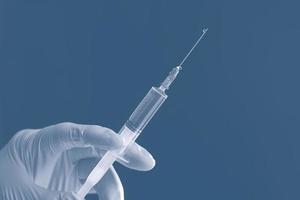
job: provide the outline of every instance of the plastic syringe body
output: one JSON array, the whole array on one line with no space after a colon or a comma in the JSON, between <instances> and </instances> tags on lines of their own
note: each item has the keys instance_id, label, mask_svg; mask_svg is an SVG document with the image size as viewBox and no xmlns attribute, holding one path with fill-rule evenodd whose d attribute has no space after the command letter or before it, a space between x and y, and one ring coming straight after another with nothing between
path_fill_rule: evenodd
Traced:
<instances>
[{"instance_id":1,"label":"plastic syringe body","mask_svg":"<svg viewBox=\"0 0 300 200\"><path fill-rule=\"evenodd\" d=\"M134 111L128 120L123 126L119 133L124 141L124 147L121 149L112 151L108 151L94 168L87 178L85 182L78 192L77 195L82 199L84 198L92 187L99 182L115 161L126 152L127 147L134 142L166 99L167 99L167 95L165 94L165 90L167 90L171 84L175 79L182 67L178 66L171 71L167 77L162 83L160 87L152 87Z\"/></svg>"}]
</instances>

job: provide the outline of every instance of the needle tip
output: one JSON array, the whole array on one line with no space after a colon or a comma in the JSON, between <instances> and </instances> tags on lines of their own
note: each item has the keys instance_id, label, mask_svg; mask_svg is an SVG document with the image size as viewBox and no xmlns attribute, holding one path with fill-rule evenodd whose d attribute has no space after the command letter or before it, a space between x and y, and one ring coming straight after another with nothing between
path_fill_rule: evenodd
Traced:
<instances>
[{"instance_id":1,"label":"needle tip","mask_svg":"<svg viewBox=\"0 0 300 200\"><path fill-rule=\"evenodd\" d=\"M190 55L194 49L196 47L203 37L208 30L208 28L204 28L206 29L203 29L203 33L201 35L195 43L194 45L187 54L184 58L179 65L180 66L182 66L186 60Z\"/></svg>"}]
</instances>

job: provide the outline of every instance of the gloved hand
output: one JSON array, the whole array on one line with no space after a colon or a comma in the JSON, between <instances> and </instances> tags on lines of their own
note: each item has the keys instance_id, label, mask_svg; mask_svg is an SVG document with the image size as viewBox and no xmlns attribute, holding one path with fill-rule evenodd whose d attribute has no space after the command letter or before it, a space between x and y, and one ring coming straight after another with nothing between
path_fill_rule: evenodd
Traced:
<instances>
[{"instance_id":1,"label":"gloved hand","mask_svg":"<svg viewBox=\"0 0 300 200\"><path fill-rule=\"evenodd\" d=\"M91 125L81 125L70 123L63 123L37 130L23 130L17 133L5 147L0 152L0 200L60 200L62 199L79 200L75 193L79 190L84 180L106 151L121 148L123 143L122 139L110 129L99 126ZM96 192L101 200L124 200L123 188L119 178L113 166L98 184L94 188L94 192ZM144 171L152 169L155 164L153 157L145 149L134 143L128 149L124 157L118 160L122 164L130 168Z\"/></svg>"}]
</instances>

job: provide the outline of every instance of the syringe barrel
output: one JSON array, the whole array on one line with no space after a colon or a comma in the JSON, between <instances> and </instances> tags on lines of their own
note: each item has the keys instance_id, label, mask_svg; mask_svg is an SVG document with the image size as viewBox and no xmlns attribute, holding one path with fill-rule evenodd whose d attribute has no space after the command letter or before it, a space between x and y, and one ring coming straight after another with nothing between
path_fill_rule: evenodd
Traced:
<instances>
[{"instance_id":1,"label":"syringe barrel","mask_svg":"<svg viewBox=\"0 0 300 200\"><path fill-rule=\"evenodd\" d=\"M128 120L125 125L132 131L136 133L139 133L143 131L143 130L160 107L167 98L168 97L162 89L153 86L144 98L136 108Z\"/></svg>"},{"instance_id":2,"label":"syringe barrel","mask_svg":"<svg viewBox=\"0 0 300 200\"><path fill-rule=\"evenodd\" d=\"M122 138L123 136L124 142L124 148L118 150L112 151L108 151L102 158L89 175L87 179L83 185L80 189L77 194L82 200L92 187L104 176L107 171L116 160L118 156L122 156L125 152L128 146L136 140L139 135L149 122L154 115L158 110L163 103L167 98L167 96L164 91L159 88L152 87L147 94L134 111L128 120L122 128L119 133Z\"/></svg>"}]
</instances>

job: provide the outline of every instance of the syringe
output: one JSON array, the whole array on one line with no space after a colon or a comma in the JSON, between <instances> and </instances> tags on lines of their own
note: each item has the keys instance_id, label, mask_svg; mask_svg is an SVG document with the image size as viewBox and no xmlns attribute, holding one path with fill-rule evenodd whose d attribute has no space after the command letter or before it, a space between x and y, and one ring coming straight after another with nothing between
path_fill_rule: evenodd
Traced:
<instances>
[{"instance_id":1,"label":"syringe","mask_svg":"<svg viewBox=\"0 0 300 200\"><path fill-rule=\"evenodd\" d=\"M203 32L199 38L191 49L184 58L180 64L180 65L172 69L172 70L159 87L152 87L134 111L128 120L123 126L119 133L124 141L124 146L121 150L108 151L94 168L87 178L85 182L80 189L77 194L81 199L85 199L84 198L92 187L99 182L108 170L119 157L126 153L127 147L133 143L137 138L163 103L168 97L165 92L176 78L181 69L183 64L200 41L206 33L208 29L203 29Z\"/></svg>"}]
</instances>

